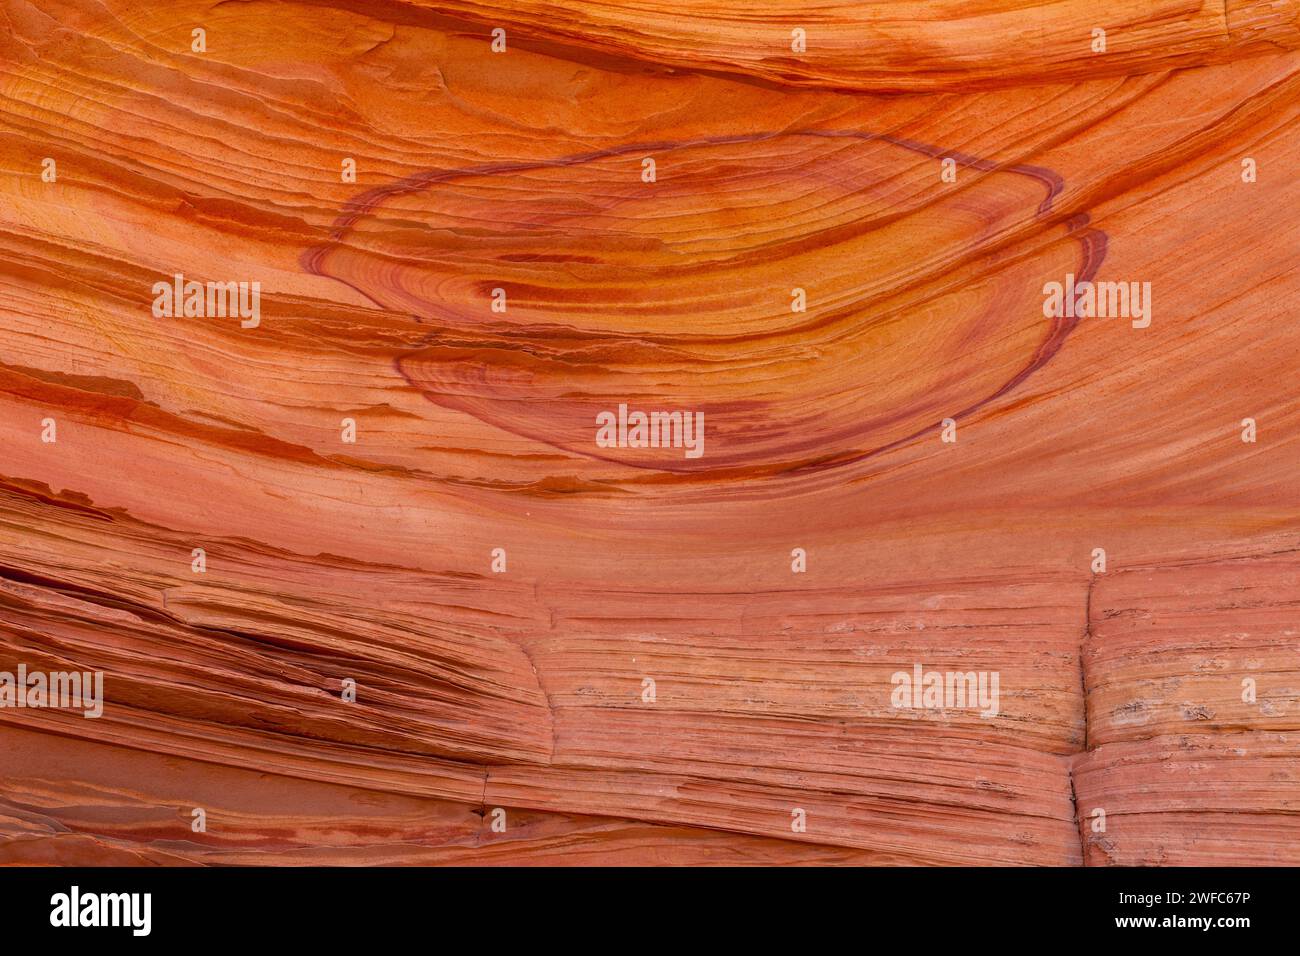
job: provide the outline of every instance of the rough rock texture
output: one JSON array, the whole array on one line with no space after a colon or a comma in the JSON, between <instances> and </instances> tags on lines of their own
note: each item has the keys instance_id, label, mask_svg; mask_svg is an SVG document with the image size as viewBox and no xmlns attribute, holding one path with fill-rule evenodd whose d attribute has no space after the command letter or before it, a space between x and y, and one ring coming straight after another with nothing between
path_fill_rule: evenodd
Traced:
<instances>
[{"instance_id":1,"label":"rough rock texture","mask_svg":"<svg viewBox=\"0 0 1300 956\"><path fill-rule=\"evenodd\" d=\"M0 671L104 671L103 717L64 708L0 708L0 863L915 864L1300 863L1300 617L1299 273L1300 6L1293 2L992 3L760 4L739 18L694 5L397 3L3 3L0 25ZM598 447L595 414L619 406L705 413L705 449ZM260 325L225 316L154 317L154 284L178 273L201 282L260 282ZM1151 284L1151 321L1045 314L1043 286L1066 277ZM998 674L1000 707L897 708L893 676L923 670Z\"/></svg>"},{"instance_id":2,"label":"rough rock texture","mask_svg":"<svg viewBox=\"0 0 1300 956\"><path fill-rule=\"evenodd\" d=\"M1100 579L1093 590L1091 627L1083 656L1089 715L1089 752L1076 764L1075 779L1081 817L1087 820L1100 806L1109 822L1105 834L1085 829L1085 852L1089 863L1197 865L1252 864L1300 865L1300 620L1300 552L1133 570Z\"/></svg>"}]
</instances>

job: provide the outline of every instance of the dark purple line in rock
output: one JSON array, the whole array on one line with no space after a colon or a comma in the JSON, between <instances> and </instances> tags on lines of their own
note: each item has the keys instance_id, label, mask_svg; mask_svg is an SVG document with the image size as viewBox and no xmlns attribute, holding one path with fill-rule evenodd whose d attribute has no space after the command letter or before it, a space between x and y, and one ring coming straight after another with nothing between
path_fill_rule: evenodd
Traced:
<instances>
[{"instance_id":1,"label":"dark purple line in rock","mask_svg":"<svg viewBox=\"0 0 1300 956\"><path fill-rule=\"evenodd\" d=\"M884 142L934 158L949 158L961 166L987 172L1005 172L1026 176L1040 182L1046 194L1036 211L1037 219L1051 215L1054 199L1064 190L1064 179L1056 172L1045 167L1022 164L1006 164L896 136L849 130L813 130L781 131L705 138L683 142L645 142L601 149L550 160L485 164L448 170L428 170L367 191L345 204L332 226L328 245L306 249L299 259L305 272L339 281L382 309L387 307L350 281L325 274L320 267L325 255L342 241L356 222L392 197L421 191L437 184L471 176L487 176L541 169L576 166L611 157L697 147L752 143L799 135ZM1053 317L1047 335L1027 364L994 392L948 417L959 422L1016 388L1055 356L1077 324L1078 318ZM1083 247L1078 281L1091 281L1099 270L1107 252L1107 234L1088 227L1090 218L1085 212L1067 221L1067 228ZM860 454L807 463L786 470L774 469L771 474L798 475L859 463L910 443L941 426L935 422L901 438ZM546 438L503 423L493 422L496 427L585 457L633 468L705 476L708 472L672 467L672 463L646 465L589 451L555 445ZM397 374L434 404L441 404L407 374L400 357L393 362ZM594 332L592 339L604 337Z\"/></svg>"}]
</instances>

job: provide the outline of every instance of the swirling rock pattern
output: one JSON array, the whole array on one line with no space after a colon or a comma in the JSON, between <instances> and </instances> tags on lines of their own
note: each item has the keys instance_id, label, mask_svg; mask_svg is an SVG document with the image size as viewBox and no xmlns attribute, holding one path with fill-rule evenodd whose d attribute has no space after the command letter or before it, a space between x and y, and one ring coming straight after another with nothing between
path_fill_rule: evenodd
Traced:
<instances>
[{"instance_id":1,"label":"swirling rock pattern","mask_svg":"<svg viewBox=\"0 0 1300 956\"><path fill-rule=\"evenodd\" d=\"M1086 3L758 4L741 21L688 5L387 3L104 4L11 0L0 33L0 672L103 671L103 716L58 707L0 708L0 862L11 864L1296 864L1300 406L1295 383L1300 42L1296 3ZM704 413L704 452L597 444L596 414L619 407ZM998 674L999 707L897 707L894 676L914 669ZM261 317L154 315L155 282L259 282ZM1044 287L1075 281L1150 283L1150 324L1045 309Z\"/></svg>"}]
</instances>

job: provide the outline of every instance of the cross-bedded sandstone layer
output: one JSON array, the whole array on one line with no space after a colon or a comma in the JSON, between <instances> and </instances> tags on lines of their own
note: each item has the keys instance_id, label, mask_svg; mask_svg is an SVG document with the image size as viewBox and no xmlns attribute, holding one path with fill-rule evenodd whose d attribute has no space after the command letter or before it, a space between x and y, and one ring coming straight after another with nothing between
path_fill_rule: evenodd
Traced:
<instances>
[{"instance_id":1,"label":"cross-bedded sandstone layer","mask_svg":"<svg viewBox=\"0 0 1300 956\"><path fill-rule=\"evenodd\" d=\"M0 14L0 671L103 670L105 712L0 707L0 863L598 863L925 864L1296 863L1300 408L1295 380L1300 76L1295 4L957 4L755 8L742 23L701 8L383 3L120 4L7 3ZM704 412L704 450L598 446L594 416L619 405ZM1150 284L1151 321L1045 314L1043 287L1065 278ZM915 668L999 675L998 709L895 707L893 677ZM260 317L153 314L154 284L259 282Z\"/></svg>"}]
</instances>

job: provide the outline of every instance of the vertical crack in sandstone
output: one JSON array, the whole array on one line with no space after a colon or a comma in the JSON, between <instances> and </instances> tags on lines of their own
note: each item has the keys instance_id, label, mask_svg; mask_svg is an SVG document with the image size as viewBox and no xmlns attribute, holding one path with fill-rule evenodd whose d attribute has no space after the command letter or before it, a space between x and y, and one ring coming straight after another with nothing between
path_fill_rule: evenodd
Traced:
<instances>
[{"instance_id":1,"label":"vertical crack in sandstone","mask_svg":"<svg viewBox=\"0 0 1300 956\"><path fill-rule=\"evenodd\" d=\"M1092 606L1093 594L1097 579L1095 572L1091 577L1086 591L1084 629L1080 645L1079 660L1080 681L1084 711L1084 741L1083 752L1087 752L1090 747L1090 715L1086 660L1085 658L1092 635Z\"/></svg>"},{"instance_id":2,"label":"vertical crack in sandstone","mask_svg":"<svg viewBox=\"0 0 1300 956\"><path fill-rule=\"evenodd\" d=\"M1083 727L1084 737L1082 750L1069 756L1067 765L1071 804L1073 808L1074 822L1079 844L1081 866L1088 866L1084 820L1080 816L1075 776L1075 766L1079 758L1090 751L1090 712L1086 662L1085 658L1092 635L1092 609L1093 593L1097 580L1097 573L1091 573L1085 593L1084 625L1078 653L1079 678L1083 711Z\"/></svg>"},{"instance_id":3,"label":"vertical crack in sandstone","mask_svg":"<svg viewBox=\"0 0 1300 956\"><path fill-rule=\"evenodd\" d=\"M1074 776L1074 758L1071 756L1068 768L1068 778L1070 790L1070 797L1074 810L1074 825L1079 838L1080 860L1080 866L1088 866L1083 824L1079 816L1078 802Z\"/></svg>"}]
</instances>

